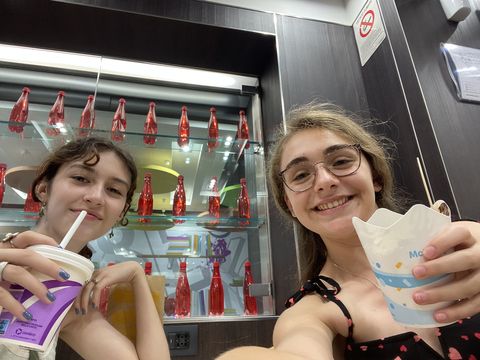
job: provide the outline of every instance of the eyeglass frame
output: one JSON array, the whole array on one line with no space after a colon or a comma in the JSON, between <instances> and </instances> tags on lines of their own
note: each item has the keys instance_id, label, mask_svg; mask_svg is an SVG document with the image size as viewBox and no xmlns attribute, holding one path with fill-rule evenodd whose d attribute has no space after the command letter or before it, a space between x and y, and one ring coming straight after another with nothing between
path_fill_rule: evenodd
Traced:
<instances>
[{"instance_id":1,"label":"eyeglass frame","mask_svg":"<svg viewBox=\"0 0 480 360\"><path fill-rule=\"evenodd\" d=\"M340 177L338 178L349 176L355 174L361 166L362 152L363 151L361 146L358 142L354 144L340 144L345 145L338 149L348 148L352 147L352 148L356 149L359 156L359 161L358 166L355 170L350 173L343 175L337 175L331 171L328 167L323 166L327 171L336 177ZM321 163L324 163L324 161L319 161L312 164L316 171L315 170L314 176L314 180L311 186L303 190L294 190L289 187L284 177L284 173L292 167L288 167L278 173L278 174L282 180L283 184L290 190L297 193L305 192L313 187L317 174L316 166Z\"/></svg>"}]
</instances>

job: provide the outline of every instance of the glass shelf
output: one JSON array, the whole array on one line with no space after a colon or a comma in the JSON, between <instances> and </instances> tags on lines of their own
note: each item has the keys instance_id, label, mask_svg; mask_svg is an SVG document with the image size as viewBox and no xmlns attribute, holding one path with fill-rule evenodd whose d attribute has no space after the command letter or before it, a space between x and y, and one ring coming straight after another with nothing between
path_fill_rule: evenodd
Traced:
<instances>
[{"instance_id":1,"label":"glass shelf","mask_svg":"<svg viewBox=\"0 0 480 360\"><path fill-rule=\"evenodd\" d=\"M189 216L179 217L164 215L140 216L128 213L127 218L129 222L125 229L151 231L168 229L174 227L202 227L211 230L216 230L232 232L237 231L244 231L247 229L257 229L265 224L265 218L255 218L247 219L235 217L221 218L217 219L205 217ZM28 227L33 226L38 219L38 214L27 212L17 208L0 208L0 218L2 222L10 222L22 226Z\"/></svg>"},{"instance_id":2,"label":"glass shelf","mask_svg":"<svg viewBox=\"0 0 480 360\"><path fill-rule=\"evenodd\" d=\"M162 149L176 150L186 152L206 151L212 153L220 153L223 157L226 152L239 156L242 152L259 153L261 146L259 142L240 139L233 139L230 137L219 137L215 147L211 149L208 148L209 139L206 137L190 136L189 149L181 148L177 143L177 136L174 134L167 134L147 135L156 139L155 144L149 145L144 143L144 132L127 131L123 133L118 132L114 134L123 134L125 138L121 141L113 141L120 145L128 147L136 146L140 146L151 149L155 148ZM9 129L9 124L19 128L18 123L0 120L0 137L13 138L24 141L29 140L42 140L47 148L52 148L77 138L90 136L94 136L111 139L112 131L99 128L93 129L81 129L72 126L67 122L62 126L51 126L44 122L30 120L20 127L24 129L20 133L14 132ZM161 124L159 124L159 132L161 132ZM209 133L205 128L205 134Z\"/></svg>"}]
</instances>

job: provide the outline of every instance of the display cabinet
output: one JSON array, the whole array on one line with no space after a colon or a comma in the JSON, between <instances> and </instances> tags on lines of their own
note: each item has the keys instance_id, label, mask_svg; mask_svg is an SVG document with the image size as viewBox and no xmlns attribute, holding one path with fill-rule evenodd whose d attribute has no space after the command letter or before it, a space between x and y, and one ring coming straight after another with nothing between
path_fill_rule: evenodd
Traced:
<instances>
[{"instance_id":1,"label":"display cabinet","mask_svg":"<svg viewBox=\"0 0 480 360\"><path fill-rule=\"evenodd\" d=\"M114 228L112 238L106 235L88 244L93 253L92 261L100 268L111 262L133 260L143 264L147 261L153 262L153 272L166 277L166 322L180 322L186 319L175 319L169 307L174 300L180 261L187 261L187 272L192 292L192 320L202 321L253 318L243 315L243 281L245 260L251 262L255 285L250 288L258 303L258 318L275 314L274 303L271 293L272 278L263 139L258 79L251 77L116 59L2 45L0 60L0 162L7 164L7 185L0 212L0 233L34 226L38 214L23 212L24 201L36 167L54 148L80 136L98 136L112 139L112 120L120 98L125 98L127 126L123 139L115 142L134 156L139 174L136 192L128 215L128 226ZM218 261L225 291L225 315L221 317L208 317L208 293L214 261ZM9 130L10 112L25 86L30 87L28 120L20 133ZM146 172L152 173L154 209L152 216L137 216L137 202ZM184 176L187 207L185 216L172 216L173 196L179 174ZM47 125L48 114L60 90L65 92L65 123L61 126ZM145 144L143 128L151 101L156 103L157 134L153 144ZM241 178L246 178L252 216L247 220L239 217L237 205ZM221 200L220 219L209 217L208 198L211 194L210 184L213 176L217 177ZM79 129L80 117L89 95L93 95L96 117L94 130ZM190 125L189 147L179 147L177 139L182 106L186 106ZM208 125L211 107L215 108L219 126L219 137L214 147L208 136ZM238 138L239 111L245 111L249 129L249 140Z\"/></svg>"}]
</instances>

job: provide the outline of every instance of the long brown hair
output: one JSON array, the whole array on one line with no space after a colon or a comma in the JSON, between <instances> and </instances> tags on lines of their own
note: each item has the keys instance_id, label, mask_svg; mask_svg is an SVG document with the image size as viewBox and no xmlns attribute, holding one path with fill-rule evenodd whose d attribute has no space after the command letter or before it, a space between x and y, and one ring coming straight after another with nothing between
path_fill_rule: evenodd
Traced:
<instances>
[{"instance_id":1,"label":"long brown hair","mask_svg":"<svg viewBox=\"0 0 480 360\"><path fill-rule=\"evenodd\" d=\"M89 137L75 140L63 145L55 150L40 166L35 179L32 184L32 196L35 201L40 201L37 196L35 189L40 182L45 181L50 184L53 179L62 165L81 159L84 159L83 163L88 166L93 166L97 164L100 159L100 154L106 152L113 152L121 159L127 168L130 174L130 185L126 197L126 201L123 213L123 217L120 223L125 226L127 221L125 215L130 207L133 195L136 187L137 171L133 158L129 153L116 145L109 140L97 137Z\"/></svg>"},{"instance_id":2,"label":"long brown hair","mask_svg":"<svg viewBox=\"0 0 480 360\"><path fill-rule=\"evenodd\" d=\"M363 153L371 167L373 180L382 187L380 191L376 193L376 202L378 207L382 207L397 211L402 208L394 193L394 181L390 158L385 149L392 146L392 142L383 137L372 133L366 130L367 122L335 105L327 104L310 103L291 110L287 116L286 129L280 128L277 132L275 141L271 148L268 166L268 181L277 206L286 218L296 223L298 241L299 245L302 283L319 273L325 264L327 254L327 250L320 235L306 228L295 218L291 214L285 200L285 190L280 173L280 165L284 146L296 133L310 129L325 129L338 134L356 144L360 144Z\"/></svg>"}]
</instances>

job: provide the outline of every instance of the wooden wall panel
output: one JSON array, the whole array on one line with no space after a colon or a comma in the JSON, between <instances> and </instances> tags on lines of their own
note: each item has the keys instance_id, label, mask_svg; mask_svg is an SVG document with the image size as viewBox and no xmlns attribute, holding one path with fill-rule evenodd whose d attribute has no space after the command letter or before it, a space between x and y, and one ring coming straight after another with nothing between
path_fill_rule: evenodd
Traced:
<instances>
[{"instance_id":1,"label":"wooden wall panel","mask_svg":"<svg viewBox=\"0 0 480 360\"><path fill-rule=\"evenodd\" d=\"M136 60L179 65L238 73L259 75L271 59L272 50L275 46L275 37L271 35L261 35L257 33L166 18L74 4L41 0L3 0L0 6L0 42L56 49Z\"/></svg>"},{"instance_id":2,"label":"wooden wall panel","mask_svg":"<svg viewBox=\"0 0 480 360\"><path fill-rule=\"evenodd\" d=\"M350 27L322 22L277 15L278 28L277 33L279 46L280 70L285 106L287 110L292 106L316 99L333 102L351 111L366 111L368 106L360 68L360 64L352 32Z\"/></svg>"},{"instance_id":3,"label":"wooden wall panel","mask_svg":"<svg viewBox=\"0 0 480 360\"><path fill-rule=\"evenodd\" d=\"M164 17L218 26L243 30L274 33L273 14L248 9L244 9L201 1L189 0L157 0L153 1L135 0L124 1L118 0L53 0L55 1L80 4L97 7L115 9L132 13L144 14Z\"/></svg>"},{"instance_id":4,"label":"wooden wall panel","mask_svg":"<svg viewBox=\"0 0 480 360\"><path fill-rule=\"evenodd\" d=\"M440 42L446 42L480 49L480 11L473 11L466 20L458 24L447 20L439 2L435 0L412 1L408 0L397 0L396 4L408 43L420 86L442 156L458 205L461 216L474 219L480 219L480 213L478 189L480 185L480 172L477 167L480 162L480 144L478 140L480 132L480 103L470 103L458 101L453 84L448 74L447 68L439 48Z\"/></svg>"}]
</instances>

